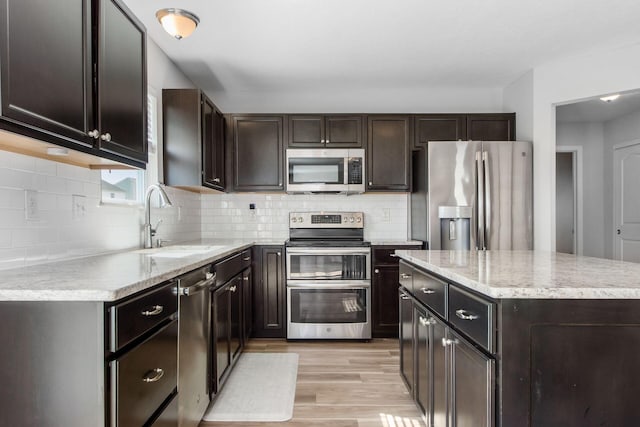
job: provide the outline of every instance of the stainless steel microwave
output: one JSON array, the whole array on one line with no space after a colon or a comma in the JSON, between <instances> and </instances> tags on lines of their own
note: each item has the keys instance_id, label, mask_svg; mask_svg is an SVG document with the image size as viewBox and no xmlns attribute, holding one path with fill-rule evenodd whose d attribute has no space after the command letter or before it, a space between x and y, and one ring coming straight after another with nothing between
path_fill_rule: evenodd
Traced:
<instances>
[{"instance_id":1,"label":"stainless steel microwave","mask_svg":"<svg viewBox=\"0 0 640 427\"><path fill-rule=\"evenodd\" d=\"M364 149L287 149L286 153L287 179L287 192L294 193L363 193L365 189L365 168Z\"/></svg>"}]
</instances>

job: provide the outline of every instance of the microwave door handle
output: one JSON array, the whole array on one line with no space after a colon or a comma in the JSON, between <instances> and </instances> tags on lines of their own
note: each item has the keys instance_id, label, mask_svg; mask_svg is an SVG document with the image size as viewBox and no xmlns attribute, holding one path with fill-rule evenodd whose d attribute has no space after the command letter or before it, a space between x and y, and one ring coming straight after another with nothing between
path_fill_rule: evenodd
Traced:
<instances>
[{"instance_id":1,"label":"microwave door handle","mask_svg":"<svg viewBox=\"0 0 640 427\"><path fill-rule=\"evenodd\" d=\"M362 283L358 282L350 283L329 283L325 282L307 282L303 283L287 284L287 288L292 289L315 289L319 290L326 289L368 289L371 287L369 283Z\"/></svg>"}]
</instances>

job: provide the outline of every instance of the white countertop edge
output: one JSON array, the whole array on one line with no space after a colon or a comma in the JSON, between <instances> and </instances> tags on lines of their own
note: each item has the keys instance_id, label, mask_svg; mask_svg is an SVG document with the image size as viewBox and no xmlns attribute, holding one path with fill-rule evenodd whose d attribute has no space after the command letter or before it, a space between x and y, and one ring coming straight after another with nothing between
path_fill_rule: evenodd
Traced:
<instances>
[{"instance_id":1,"label":"white countertop edge","mask_svg":"<svg viewBox=\"0 0 640 427\"><path fill-rule=\"evenodd\" d=\"M414 257L405 251L396 251L398 257L441 276L451 281L494 299L640 299L640 288L599 288L596 286L588 288L567 287L561 288L556 287L528 288L508 287L510 288L499 288L477 282L455 272L455 271L437 266L420 259Z\"/></svg>"},{"instance_id":2,"label":"white countertop edge","mask_svg":"<svg viewBox=\"0 0 640 427\"><path fill-rule=\"evenodd\" d=\"M113 290L82 288L58 288L52 287L48 289L4 289L0 287L0 302L9 301L33 302L38 301L98 302L113 302L147 289L188 272L226 257L232 254L254 246L280 246L285 242L263 241L257 241L230 243L223 249L178 259L173 261L181 262L180 266L171 268L156 275L125 283L119 288ZM138 249L134 249L103 254L99 254L58 261L54 263L76 262L83 259L105 257L130 253L139 256L144 255L135 253ZM46 263L2 271L13 271L26 270L36 267L42 268Z\"/></svg>"}]
</instances>

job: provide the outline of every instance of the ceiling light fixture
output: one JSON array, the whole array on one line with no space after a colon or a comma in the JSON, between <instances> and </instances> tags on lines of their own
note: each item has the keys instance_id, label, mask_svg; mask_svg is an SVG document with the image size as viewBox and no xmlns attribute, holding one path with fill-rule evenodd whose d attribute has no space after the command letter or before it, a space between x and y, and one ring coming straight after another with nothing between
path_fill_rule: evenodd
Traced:
<instances>
[{"instance_id":1,"label":"ceiling light fixture","mask_svg":"<svg viewBox=\"0 0 640 427\"><path fill-rule=\"evenodd\" d=\"M200 22L199 18L194 14L185 10L173 8L167 8L156 11L156 17L162 26L167 33L179 40L192 34Z\"/></svg>"},{"instance_id":2,"label":"ceiling light fixture","mask_svg":"<svg viewBox=\"0 0 640 427\"><path fill-rule=\"evenodd\" d=\"M605 102L609 103L616 100L620 97L620 94L616 94L608 96L604 97L601 97L600 100Z\"/></svg>"}]
</instances>

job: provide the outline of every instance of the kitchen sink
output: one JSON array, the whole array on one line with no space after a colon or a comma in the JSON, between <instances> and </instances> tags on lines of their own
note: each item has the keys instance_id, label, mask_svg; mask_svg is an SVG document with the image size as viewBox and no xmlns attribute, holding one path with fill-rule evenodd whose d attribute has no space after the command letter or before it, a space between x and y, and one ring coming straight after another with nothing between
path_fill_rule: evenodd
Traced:
<instances>
[{"instance_id":1,"label":"kitchen sink","mask_svg":"<svg viewBox=\"0 0 640 427\"><path fill-rule=\"evenodd\" d=\"M222 245L176 245L174 246L161 247L159 248L143 249L135 251L135 253L144 254L151 257L166 258L181 258L218 250L225 247Z\"/></svg>"}]
</instances>

